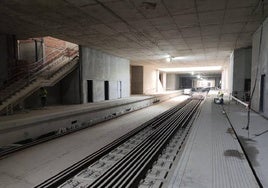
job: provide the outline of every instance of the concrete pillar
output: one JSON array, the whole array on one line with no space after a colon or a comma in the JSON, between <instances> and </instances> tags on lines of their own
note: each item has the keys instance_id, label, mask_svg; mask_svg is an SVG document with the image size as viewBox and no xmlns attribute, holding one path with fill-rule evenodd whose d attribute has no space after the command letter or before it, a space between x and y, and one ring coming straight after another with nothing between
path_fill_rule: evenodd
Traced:
<instances>
[{"instance_id":1,"label":"concrete pillar","mask_svg":"<svg viewBox=\"0 0 268 188\"><path fill-rule=\"evenodd\" d=\"M228 92L230 92L226 90L228 90L228 78L227 69L228 68L224 67L222 72L221 81L221 89L227 91Z\"/></svg>"},{"instance_id":2,"label":"concrete pillar","mask_svg":"<svg viewBox=\"0 0 268 188\"><path fill-rule=\"evenodd\" d=\"M234 51L233 51L230 56L229 63L229 65L225 68L228 68L229 72L228 76L226 75L227 76L226 79L227 79L226 82L227 80L226 86L228 83L229 88L228 93L232 93L233 91L233 76L234 60Z\"/></svg>"},{"instance_id":3,"label":"concrete pillar","mask_svg":"<svg viewBox=\"0 0 268 188\"><path fill-rule=\"evenodd\" d=\"M148 94L149 94L157 92L157 88L159 88L159 86L157 84L159 79L158 74L159 74L157 70L154 66L143 66L143 93Z\"/></svg>"},{"instance_id":4,"label":"concrete pillar","mask_svg":"<svg viewBox=\"0 0 268 188\"><path fill-rule=\"evenodd\" d=\"M37 61L43 58L43 50L44 52L43 39L41 38L37 39L34 39L22 40L18 43L19 45L19 52L18 57L19 55L19 60L25 61L29 63L32 63Z\"/></svg>"},{"instance_id":5,"label":"concrete pillar","mask_svg":"<svg viewBox=\"0 0 268 188\"><path fill-rule=\"evenodd\" d=\"M159 92L160 88L159 90L159 81L160 83L159 78L160 71L158 70L157 69L155 73L156 77L155 83L156 85L156 92Z\"/></svg>"},{"instance_id":6,"label":"concrete pillar","mask_svg":"<svg viewBox=\"0 0 268 188\"><path fill-rule=\"evenodd\" d=\"M230 76L232 79L232 85L230 85L230 89L235 96L242 100L244 100L248 99L247 95L249 94L250 89L251 69L252 53L252 49L253 48L249 47L247 48L235 49L231 57L232 58L230 61L233 65L233 72Z\"/></svg>"},{"instance_id":7,"label":"concrete pillar","mask_svg":"<svg viewBox=\"0 0 268 188\"><path fill-rule=\"evenodd\" d=\"M162 77L163 81L163 90L166 91L167 77L166 79L167 75L166 72L163 72L163 79Z\"/></svg>"},{"instance_id":8,"label":"concrete pillar","mask_svg":"<svg viewBox=\"0 0 268 188\"><path fill-rule=\"evenodd\" d=\"M8 67L10 67L16 65L17 57L17 43L16 39L14 35L0 35L0 75L0 88L6 81L7 83L8 75Z\"/></svg>"},{"instance_id":9,"label":"concrete pillar","mask_svg":"<svg viewBox=\"0 0 268 188\"><path fill-rule=\"evenodd\" d=\"M166 76L166 90L176 90L176 74L172 73L168 73Z\"/></svg>"}]
</instances>

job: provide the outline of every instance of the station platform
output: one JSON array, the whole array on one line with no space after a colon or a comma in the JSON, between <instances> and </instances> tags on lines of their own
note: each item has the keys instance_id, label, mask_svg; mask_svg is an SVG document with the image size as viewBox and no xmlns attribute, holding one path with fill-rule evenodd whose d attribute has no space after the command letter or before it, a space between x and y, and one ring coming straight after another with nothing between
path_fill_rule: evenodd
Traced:
<instances>
[{"instance_id":1,"label":"station platform","mask_svg":"<svg viewBox=\"0 0 268 188\"><path fill-rule=\"evenodd\" d=\"M268 139L267 135L258 137L253 135L257 133L265 133L268 128L268 121L261 116L253 112L251 114L251 119L250 138L248 138L246 130L242 129L246 124L246 109L234 102L230 102L226 100L224 105L214 104L213 100L216 95L208 95L203 105L199 116L195 121L191 132L182 154L178 160L178 164L174 168L166 187L173 188L243 188L268 187L267 181L268 179L267 167L268 161L267 157L268 147L267 148ZM254 169L257 173L257 179L253 174ZM259 180L262 185L257 184ZM231 124L230 124L227 117L229 117ZM251 164L254 168L252 171ZM239 142L241 140L242 147ZM232 128L231 123L234 128Z\"/></svg>"},{"instance_id":2,"label":"station platform","mask_svg":"<svg viewBox=\"0 0 268 188\"><path fill-rule=\"evenodd\" d=\"M231 123L234 128L243 147L261 183L263 187L268 187L268 157L267 159L268 153L268 119L260 114L251 111L250 116L249 130L246 129L248 120L248 110L243 106L233 101L228 103L223 107Z\"/></svg>"},{"instance_id":3,"label":"station platform","mask_svg":"<svg viewBox=\"0 0 268 188\"><path fill-rule=\"evenodd\" d=\"M182 95L153 105L116 118L112 119L73 133L23 150L10 155L0 160L0 188L28 188L33 187L39 184L70 166L78 161L79 161L103 147L132 130L139 126L143 123L151 119L181 102L187 99L189 97Z\"/></svg>"},{"instance_id":4,"label":"station platform","mask_svg":"<svg viewBox=\"0 0 268 188\"><path fill-rule=\"evenodd\" d=\"M27 110L7 116L0 116L0 147L11 147L15 144L26 141L24 140L36 139L44 135L56 132L60 134L68 131L91 126L104 121L115 118L121 115L132 112L169 99L173 97L181 95L183 91L175 91L165 92L160 94L148 95L134 95L130 97L113 100L92 103L73 105L49 106L42 108Z\"/></svg>"},{"instance_id":5,"label":"station platform","mask_svg":"<svg viewBox=\"0 0 268 188\"><path fill-rule=\"evenodd\" d=\"M268 141L268 120L256 113L251 112L251 121L249 132L243 128L246 126L247 118L247 110L242 106L233 102L229 102L226 97L224 105L219 105L212 103L215 95L209 94L203 104L200 113L194 122L192 129L186 143L182 155L176 159L178 164L173 166L173 170L169 173L167 182L162 187L177 188L246 188L268 187L267 181L268 179L268 149L267 145ZM185 100L188 96L179 96L127 114L116 118L65 136L18 152L0 160L0 188L26 188L35 186L63 170L67 167L89 155L152 118L174 106L179 102ZM257 178L253 175L255 170ZM258 179L262 185L261 187L258 183Z\"/></svg>"}]
</instances>

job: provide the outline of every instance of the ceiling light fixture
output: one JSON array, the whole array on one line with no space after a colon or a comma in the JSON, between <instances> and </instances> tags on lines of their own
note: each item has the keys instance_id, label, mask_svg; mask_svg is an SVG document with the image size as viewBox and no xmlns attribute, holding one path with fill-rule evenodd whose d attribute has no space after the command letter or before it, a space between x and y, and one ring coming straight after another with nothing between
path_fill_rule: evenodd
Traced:
<instances>
[{"instance_id":1,"label":"ceiling light fixture","mask_svg":"<svg viewBox=\"0 0 268 188\"><path fill-rule=\"evenodd\" d=\"M166 59L167 62L169 63L173 61L173 57L169 55Z\"/></svg>"},{"instance_id":2,"label":"ceiling light fixture","mask_svg":"<svg viewBox=\"0 0 268 188\"><path fill-rule=\"evenodd\" d=\"M177 57L174 57L171 59L176 60L183 60L190 59L190 57L188 56L181 56Z\"/></svg>"},{"instance_id":3,"label":"ceiling light fixture","mask_svg":"<svg viewBox=\"0 0 268 188\"><path fill-rule=\"evenodd\" d=\"M167 58L166 59L166 60L168 63L172 61L172 59L173 58L169 57Z\"/></svg>"},{"instance_id":4,"label":"ceiling light fixture","mask_svg":"<svg viewBox=\"0 0 268 188\"><path fill-rule=\"evenodd\" d=\"M201 71L207 72L205 71L220 71L222 70L222 66L207 66L205 67L189 67L173 68L159 68L160 71L167 72L194 72L192 71L196 72ZM172 59L173 61L173 58Z\"/></svg>"}]
</instances>

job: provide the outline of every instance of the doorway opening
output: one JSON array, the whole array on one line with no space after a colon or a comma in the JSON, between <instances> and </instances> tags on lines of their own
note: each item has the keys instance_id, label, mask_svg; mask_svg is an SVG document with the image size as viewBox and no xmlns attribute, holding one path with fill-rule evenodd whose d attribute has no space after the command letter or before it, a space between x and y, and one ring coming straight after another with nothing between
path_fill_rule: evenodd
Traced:
<instances>
[{"instance_id":1,"label":"doorway opening","mask_svg":"<svg viewBox=\"0 0 268 188\"><path fill-rule=\"evenodd\" d=\"M87 80L88 95L88 101L89 103L93 102L93 80Z\"/></svg>"},{"instance_id":2,"label":"doorway opening","mask_svg":"<svg viewBox=\"0 0 268 188\"><path fill-rule=\"evenodd\" d=\"M105 96L105 100L109 100L109 81L104 81L104 88Z\"/></svg>"}]
</instances>

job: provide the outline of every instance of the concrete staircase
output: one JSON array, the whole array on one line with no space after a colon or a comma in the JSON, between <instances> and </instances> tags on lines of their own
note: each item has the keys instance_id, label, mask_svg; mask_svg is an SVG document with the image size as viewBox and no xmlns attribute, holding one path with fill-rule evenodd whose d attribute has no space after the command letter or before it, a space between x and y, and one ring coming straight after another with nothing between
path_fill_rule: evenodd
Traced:
<instances>
[{"instance_id":1,"label":"concrete staircase","mask_svg":"<svg viewBox=\"0 0 268 188\"><path fill-rule=\"evenodd\" d=\"M62 79L71 72L78 66L79 59L78 54L78 49L72 49L70 54L70 49L66 49L59 54L53 55L57 57L52 60L52 62L48 63L44 66L39 69L33 68L30 75L22 78L16 81L0 91L0 97L1 101L0 106L0 110L1 114L13 114L13 108L18 104L24 100L29 96L38 90L42 87L47 86L52 86Z\"/></svg>"}]
</instances>

